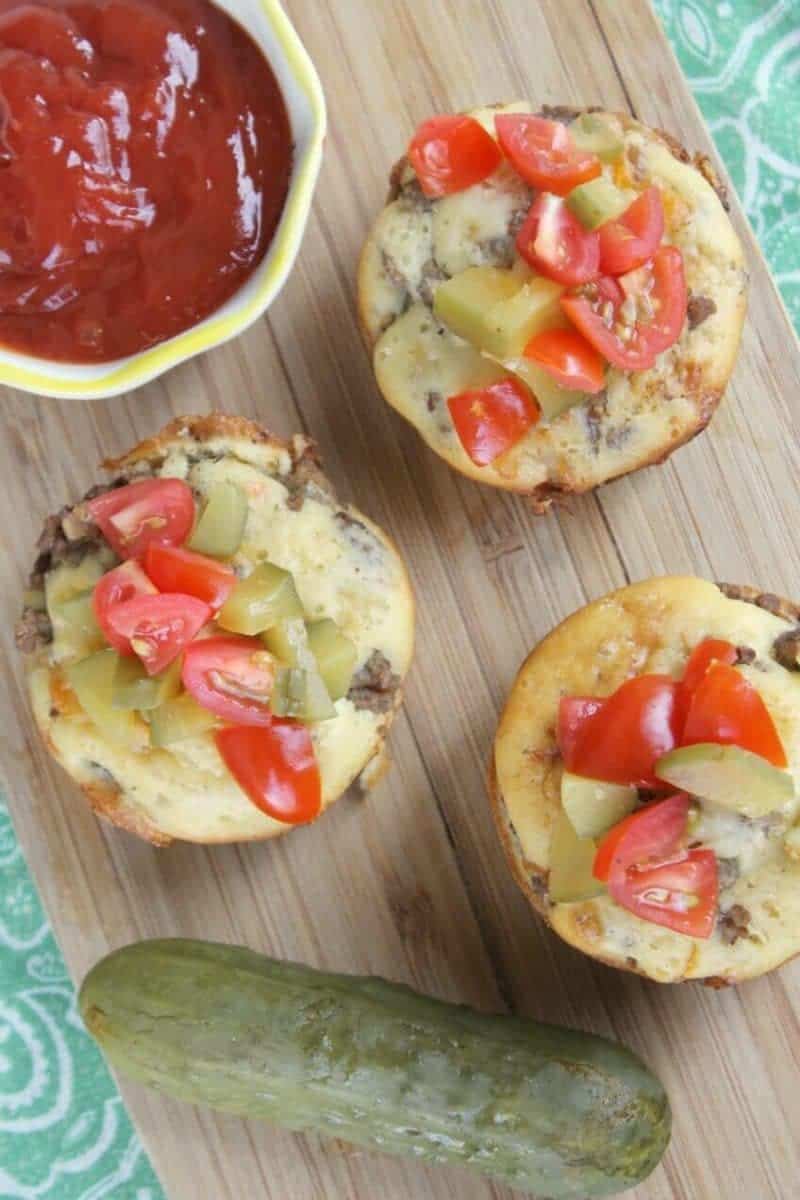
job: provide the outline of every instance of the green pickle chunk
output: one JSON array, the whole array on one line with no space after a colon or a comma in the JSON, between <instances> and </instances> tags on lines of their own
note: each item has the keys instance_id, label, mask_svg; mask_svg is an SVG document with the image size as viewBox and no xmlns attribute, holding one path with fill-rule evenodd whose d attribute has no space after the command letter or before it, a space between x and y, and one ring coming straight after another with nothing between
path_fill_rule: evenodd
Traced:
<instances>
[{"instance_id":1,"label":"green pickle chunk","mask_svg":"<svg viewBox=\"0 0 800 1200\"><path fill-rule=\"evenodd\" d=\"M357 649L353 642L342 633L336 623L330 617L311 623L307 628L308 644L316 660L319 672L331 699L335 701L346 695L349 689L357 657Z\"/></svg>"},{"instance_id":2,"label":"green pickle chunk","mask_svg":"<svg viewBox=\"0 0 800 1200\"><path fill-rule=\"evenodd\" d=\"M216 558L229 558L237 552L243 538L248 512L248 498L243 489L233 482L218 482L209 489L206 503L187 545L191 550Z\"/></svg>"},{"instance_id":3,"label":"green pickle chunk","mask_svg":"<svg viewBox=\"0 0 800 1200\"><path fill-rule=\"evenodd\" d=\"M114 671L112 687L112 704L115 709L151 710L156 708L172 697L178 694L181 684L181 657L177 659L158 675L148 676L140 660L132 657L120 657Z\"/></svg>"},{"instance_id":4,"label":"green pickle chunk","mask_svg":"<svg viewBox=\"0 0 800 1200\"><path fill-rule=\"evenodd\" d=\"M624 148L624 141L620 134L611 127L607 120L597 114L583 113L568 127L575 144L579 149L596 154L603 162L611 162L620 157Z\"/></svg>"},{"instance_id":5,"label":"green pickle chunk","mask_svg":"<svg viewBox=\"0 0 800 1200\"><path fill-rule=\"evenodd\" d=\"M621 216L636 198L636 193L618 188L610 181L602 177L598 177L574 188L566 197L566 204L586 229L594 230L605 223Z\"/></svg>"},{"instance_id":6,"label":"green pickle chunk","mask_svg":"<svg viewBox=\"0 0 800 1200\"><path fill-rule=\"evenodd\" d=\"M550 847L548 889L551 900L555 903L583 901L596 897L604 892L604 885L594 878L592 869L597 848L595 841L590 838L579 838L566 813L563 809L557 815L553 828Z\"/></svg>"},{"instance_id":7,"label":"green pickle chunk","mask_svg":"<svg viewBox=\"0 0 800 1200\"><path fill-rule=\"evenodd\" d=\"M558 301L564 290L563 286L538 276L522 281L518 273L511 270L492 267L473 267L460 273L438 287L434 299L434 314L455 333L490 356L500 359L520 355L531 338L545 329L565 327L568 323Z\"/></svg>"},{"instance_id":8,"label":"green pickle chunk","mask_svg":"<svg viewBox=\"0 0 800 1200\"><path fill-rule=\"evenodd\" d=\"M150 713L150 740L153 747L162 748L186 739L200 736L218 727L221 723L214 714L200 705L186 692L165 701Z\"/></svg>"},{"instance_id":9,"label":"green pickle chunk","mask_svg":"<svg viewBox=\"0 0 800 1200\"><path fill-rule=\"evenodd\" d=\"M221 627L232 632L248 635L262 633L286 618L302 618L303 609L297 593L291 573L269 562L265 562L256 567L250 575L236 584L219 612L217 620Z\"/></svg>"},{"instance_id":10,"label":"green pickle chunk","mask_svg":"<svg viewBox=\"0 0 800 1200\"><path fill-rule=\"evenodd\" d=\"M134 711L116 709L113 704L113 684L115 672L120 657L113 649L104 649L66 667L66 676L83 710L104 735L117 742L129 745L136 742L139 725L138 719Z\"/></svg>"},{"instance_id":11,"label":"green pickle chunk","mask_svg":"<svg viewBox=\"0 0 800 1200\"><path fill-rule=\"evenodd\" d=\"M316 671L316 661L310 648L308 635L305 623L302 617L291 616L281 620L262 634L262 640L267 648L284 666Z\"/></svg>"},{"instance_id":12,"label":"green pickle chunk","mask_svg":"<svg viewBox=\"0 0 800 1200\"><path fill-rule=\"evenodd\" d=\"M329 719L336 715L336 711L320 674L312 670L289 667L279 669L276 675L271 701L271 710L275 716L294 718L301 721L314 722Z\"/></svg>"}]
</instances>

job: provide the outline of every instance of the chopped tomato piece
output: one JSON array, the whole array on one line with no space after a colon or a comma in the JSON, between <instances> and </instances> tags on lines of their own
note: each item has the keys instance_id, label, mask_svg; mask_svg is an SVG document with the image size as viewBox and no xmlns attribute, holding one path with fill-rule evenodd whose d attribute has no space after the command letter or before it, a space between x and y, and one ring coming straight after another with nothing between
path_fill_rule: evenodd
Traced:
<instances>
[{"instance_id":1,"label":"chopped tomato piece","mask_svg":"<svg viewBox=\"0 0 800 1200\"><path fill-rule=\"evenodd\" d=\"M109 571L99 579L93 591L92 604L95 616L104 636L111 646L123 655L132 655L133 651L128 638L120 635L110 623L109 614L118 605L139 596L157 594L157 589L138 563L132 560L123 563Z\"/></svg>"},{"instance_id":2,"label":"chopped tomato piece","mask_svg":"<svg viewBox=\"0 0 800 1200\"><path fill-rule=\"evenodd\" d=\"M644 867L678 857L685 853L685 838L688 824L689 800L685 794L679 793L646 806L632 813L612 828L601 841L595 857L593 872L597 879L607 883L613 873L624 872L633 865Z\"/></svg>"},{"instance_id":3,"label":"chopped tomato piece","mask_svg":"<svg viewBox=\"0 0 800 1200\"><path fill-rule=\"evenodd\" d=\"M198 703L222 719L241 725L267 727L272 721L269 705L275 677L275 660L266 650L260 639L236 636L215 636L194 641L186 648L182 670L182 683Z\"/></svg>"},{"instance_id":4,"label":"chopped tomato piece","mask_svg":"<svg viewBox=\"0 0 800 1200\"><path fill-rule=\"evenodd\" d=\"M560 297L560 303L567 316L594 347L613 365L625 370L642 370L653 366L658 354L673 344L680 335L686 316L687 296L681 252L674 247L666 246L659 248L651 263L617 280L605 275L595 283L590 283L578 292Z\"/></svg>"},{"instance_id":5,"label":"chopped tomato piece","mask_svg":"<svg viewBox=\"0 0 800 1200\"><path fill-rule=\"evenodd\" d=\"M622 275L642 265L653 257L660 244L664 231L664 215L660 190L655 186L651 186L633 201L626 211L619 217L604 224L598 230L600 250L600 268L605 275Z\"/></svg>"},{"instance_id":6,"label":"chopped tomato piece","mask_svg":"<svg viewBox=\"0 0 800 1200\"><path fill-rule=\"evenodd\" d=\"M584 723L597 713L606 702L601 698L564 696L560 699L557 729L557 743L562 756L565 761L572 758L576 744Z\"/></svg>"},{"instance_id":7,"label":"chopped tomato piece","mask_svg":"<svg viewBox=\"0 0 800 1200\"><path fill-rule=\"evenodd\" d=\"M172 478L145 479L99 495L88 503L88 508L92 518L116 553L123 559L142 558L148 546L153 543L175 545L183 542L191 530L194 518L194 501L191 489L184 481Z\"/></svg>"},{"instance_id":8,"label":"chopped tomato piece","mask_svg":"<svg viewBox=\"0 0 800 1200\"><path fill-rule=\"evenodd\" d=\"M161 593L154 595L140 595L112 607L108 614L109 625L120 638L126 639L143 664L148 675L159 674L182 652L212 615L210 607L193 596Z\"/></svg>"},{"instance_id":9,"label":"chopped tomato piece","mask_svg":"<svg viewBox=\"0 0 800 1200\"><path fill-rule=\"evenodd\" d=\"M160 590L166 592L178 592L194 596L206 602L215 613L223 605L237 578L232 568L204 555L182 548L153 543L148 546L145 556L145 566L147 573Z\"/></svg>"},{"instance_id":10,"label":"chopped tomato piece","mask_svg":"<svg viewBox=\"0 0 800 1200\"><path fill-rule=\"evenodd\" d=\"M534 202L516 238L517 251L536 271L557 282L570 286L583 284L596 279L599 274L599 240L596 232L587 231L567 206L563 198L543 192Z\"/></svg>"},{"instance_id":11,"label":"chopped tomato piece","mask_svg":"<svg viewBox=\"0 0 800 1200\"><path fill-rule=\"evenodd\" d=\"M551 329L535 335L524 348L524 356L538 363L563 388L596 394L602 390L605 384L605 360L581 334L574 330L566 329Z\"/></svg>"},{"instance_id":12,"label":"chopped tomato piece","mask_svg":"<svg viewBox=\"0 0 800 1200\"><path fill-rule=\"evenodd\" d=\"M459 438L467 454L476 465L484 467L515 445L538 420L541 414L538 404L521 382L509 378L483 388L467 391L448 398L448 407Z\"/></svg>"},{"instance_id":13,"label":"chopped tomato piece","mask_svg":"<svg viewBox=\"0 0 800 1200\"><path fill-rule=\"evenodd\" d=\"M439 197L466 189L488 177L502 161L502 154L495 140L474 117L463 115L444 115L429 119L419 126L408 148L408 157L425 196Z\"/></svg>"},{"instance_id":14,"label":"chopped tomato piece","mask_svg":"<svg viewBox=\"0 0 800 1200\"><path fill-rule=\"evenodd\" d=\"M501 148L515 169L523 179L537 189L564 196L576 186L600 175L603 166L597 155L578 149L569 131L563 124L530 114L505 114L495 115L495 126Z\"/></svg>"},{"instance_id":15,"label":"chopped tomato piece","mask_svg":"<svg viewBox=\"0 0 800 1200\"><path fill-rule=\"evenodd\" d=\"M654 762L677 745L676 696L678 685L668 676L649 674L633 678L625 682L606 700L598 711L584 720L574 744L564 759L566 768L572 773L603 781L646 787L660 787L653 773Z\"/></svg>"},{"instance_id":16,"label":"chopped tomato piece","mask_svg":"<svg viewBox=\"0 0 800 1200\"><path fill-rule=\"evenodd\" d=\"M287 824L298 824L312 821L321 811L321 780L310 732L306 726L295 721L274 719L263 728L241 726L224 729L215 734L216 745L228 769L252 802L270 817Z\"/></svg>"},{"instance_id":17,"label":"chopped tomato piece","mask_svg":"<svg viewBox=\"0 0 800 1200\"><path fill-rule=\"evenodd\" d=\"M775 766L783 768L788 765L784 748L768 709L756 688L734 667L724 662L714 662L709 667L693 694L681 740L682 745L705 743L729 744L736 745L766 759Z\"/></svg>"},{"instance_id":18,"label":"chopped tomato piece","mask_svg":"<svg viewBox=\"0 0 800 1200\"><path fill-rule=\"evenodd\" d=\"M706 638L696 646L689 658L679 687L677 701L679 713L678 721L680 730L684 728L692 696L712 663L718 661L734 665L738 656L736 647L728 641L712 638Z\"/></svg>"},{"instance_id":19,"label":"chopped tomato piece","mask_svg":"<svg viewBox=\"0 0 800 1200\"><path fill-rule=\"evenodd\" d=\"M692 849L682 859L651 867L633 866L624 871L612 872L609 881L609 893L615 901L644 920L696 938L708 938L714 929L718 903L718 865L716 855L709 849Z\"/></svg>"}]
</instances>

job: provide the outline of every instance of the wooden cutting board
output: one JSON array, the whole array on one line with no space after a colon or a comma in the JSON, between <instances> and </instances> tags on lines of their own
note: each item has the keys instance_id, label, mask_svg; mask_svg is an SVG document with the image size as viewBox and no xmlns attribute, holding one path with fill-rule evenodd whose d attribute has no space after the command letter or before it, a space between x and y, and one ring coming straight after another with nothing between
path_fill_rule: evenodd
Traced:
<instances>
[{"instance_id":1,"label":"wooden cutting board","mask_svg":"<svg viewBox=\"0 0 800 1200\"><path fill-rule=\"evenodd\" d=\"M487 806L483 776L498 711L526 650L571 610L627 581L661 573L692 572L800 597L797 407L800 352L774 286L738 208L733 217L747 245L752 284L749 319L731 389L709 432L668 462L539 519L522 502L467 482L449 471L379 399L355 320L353 279L360 242L384 195L387 172L416 122L432 113L515 97L625 109L680 136L687 146L711 151L710 140L650 6L642 0L292 0L290 12L323 77L332 126L315 205L299 263L268 318L235 342L185 366L128 398L92 403L46 401L8 392L2 400L3 651L8 672L2 714L4 764L15 823L75 979L108 949L143 936L179 934L228 940L326 968L383 974L439 996L602 1032L626 1042L643 1055L666 1083L674 1108L674 1138L663 1166L631 1195L638 1200L764 1200L797 1195L799 1170L800 964L726 994L696 986L662 987L597 966L566 948L531 914L505 869ZM159 852L96 821L62 773L51 766L30 722L12 630L41 518L87 488L103 455L116 454L176 415L214 408L255 416L285 435L300 428L315 435L339 489L391 531L408 559L419 602L419 640L404 711L391 737L395 769L368 801L346 798L320 822L274 844L213 849L182 846ZM513 1194L454 1170L434 1170L195 1111L123 1084L125 1097L171 1200L489 1200Z\"/></svg>"}]
</instances>

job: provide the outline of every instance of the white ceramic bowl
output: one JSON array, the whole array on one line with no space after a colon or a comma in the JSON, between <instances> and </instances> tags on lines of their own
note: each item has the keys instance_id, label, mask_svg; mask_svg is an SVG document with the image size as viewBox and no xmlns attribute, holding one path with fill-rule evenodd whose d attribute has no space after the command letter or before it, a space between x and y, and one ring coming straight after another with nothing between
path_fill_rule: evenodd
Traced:
<instances>
[{"instance_id":1,"label":"white ceramic bowl","mask_svg":"<svg viewBox=\"0 0 800 1200\"><path fill-rule=\"evenodd\" d=\"M202 322L166 341L127 357L99 364L77 364L56 362L0 348L0 384L46 396L88 399L107 397L135 389L189 358L218 345L241 333L266 310L288 277L302 239L321 162L326 123L325 97L315 68L278 0L213 0L219 7L233 16L261 47L277 78L288 111L294 148L294 162L286 203L266 257L236 293Z\"/></svg>"}]
</instances>

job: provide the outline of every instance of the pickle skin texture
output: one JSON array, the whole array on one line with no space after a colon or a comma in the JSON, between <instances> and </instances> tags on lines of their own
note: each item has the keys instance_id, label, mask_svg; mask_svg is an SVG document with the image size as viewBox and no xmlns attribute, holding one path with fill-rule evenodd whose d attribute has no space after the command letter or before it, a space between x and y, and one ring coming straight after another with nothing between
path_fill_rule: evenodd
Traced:
<instances>
[{"instance_id":1,"label":"pickle skin texture","mask_svg":"<svg viewBox=\"0 0 800 1200\"><path fill-rule=\"evenodd\" d=\"M112 953L93 968L81 987L79 1002L83 1019L114 1067L134 1078L188 1102L346 1140L376 1150L469 1167L554 1200L615 1194L644 1179L658 1163L670 1137L670 1109L662 1085L632 1053L599 1037L507 1016L490 1016L422 996L405 987L380 980L322 973L300 965L274 961L242 948L180 939L137 943Z\"/></svg>"},{"instance_id":2,"label":"pickle skin texture","mask_svg":"<svg viewBox=\"0 0 800 1200\"><path fill-rule=\"evenodd\" d=\"M188 548L196 552L223 559L232 557L238 550L244 535L249 506L246 493L238 484L231 482L218 482L210 488L206 504L187 543Z\"/></svg>"}]
</instances>

